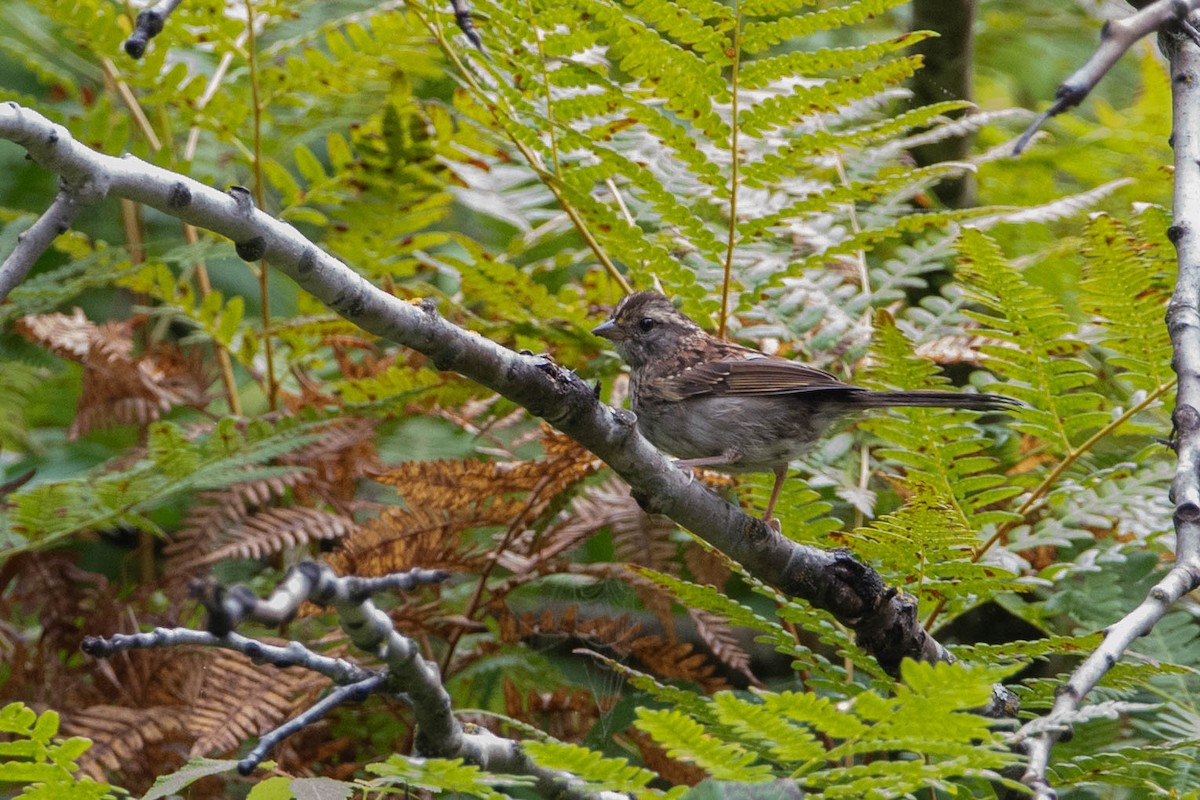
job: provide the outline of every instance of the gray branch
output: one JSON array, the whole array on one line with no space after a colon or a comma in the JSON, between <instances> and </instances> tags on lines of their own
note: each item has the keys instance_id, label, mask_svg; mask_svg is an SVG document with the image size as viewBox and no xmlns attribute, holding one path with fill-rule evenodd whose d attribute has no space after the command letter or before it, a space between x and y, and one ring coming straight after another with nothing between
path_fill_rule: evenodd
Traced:
<instances>
[{"instance_id":1,"label":"gray branch","mask_svg":"<svg viewBox=\"0 0 1200 800\"><path fill-rule=\"evenodd\" d=\"M1200 216L1200 48L1187 33L1164 39L1171 66L1173 101L1173 137L1175 172L1173 224L1167 233L1177 248L1178 279L1166 316L1174 353L1173 366L1178 377L1178 394L1174 417L1174 445L1179 459L1171 493L1175 504L1176 564L1135 609L1105 630L1105 640L1077 669L1059 691L1050 714L1029 723L1014 735L1030 755L1023 781L1040 800L1050 800L1057 796L1046 778L1052 745L1070 727L1093 716L1080 704L1139 637L1147 635L1177 601L1200 586L1200 346Z\"/></svg>"},{"instance_id":2,"label":"gray branch","mask_svg":"<svg viewBox=\"0 0 1200 800\"><path fill-rule=\"evenodd\" d=\"M185 629L160 629L144 634L86 638L82 646L86 654L104 658L126 650L188 645L219 647L245 653L258 663L307 668L331 678L339 687L294 719L263 736L254 749L238 765L239 773L249 774L276 743L345 702L364 699L371 691L387 691L408 703L413 709L418 733L416 743L419 754L427 757L460 758L491 772L531 777L536 791L543 796L568 800L628 800L621 793L587 791L582 781L568 774L540 767L523 752L519 742L497 736L485 730L468 732L453 714L451 699L442 683L438 667L422 657L415 642L397 632L390 618L371 601L370 594L404 589L445 578L447 573L421 570L369 579L337 576L326 564L305 561L292 569L269 598L262 600L238 586L219 594L221 607L208 609L221 615L277 621L290 619L305 600L333 609L354 646L383 662L382 671L367 670L340 659L324 657L293 641L286 646L268 645L230 631L222 635Z\"/></svg>"},{"instance_id":3,"label":"gray branch","mask_svg":"<svg viewBox=\"0 0 1200 800\"><path fill-rule=\"evenodd\" d=\"M181 4L183 0L160 0L157 3L141 11L136 17L134 30L125 42L123 46L128 55L139 60L144 54L150 40L162 32L171 13Z\"/></svg>"},{"instance_id":4,"label":"gray branch","mask_svg":"<svg viewBox=\"0 0 1200 800\"><path fill-rule=\"evenodd\" d=\"M0 265L0 303L10 291L26 278L31 268L57 237L69 229L77 213L79 206L74 191L64 183L55 199L43 214L27 229L18 236L16 246Z\"/></svg>"},{"instance_id":5,"label":"gray branch","mask_svg":"<svg viewBox=\"0 0 1200 800\"><path fill-rule=\"evenodd\" d=\"M1014 155L1021 153L1035 134L1048 119L1080 104L1126 51L1142 38L1150 34L1164 29L1173 24L1189 27L1186 17L1200 6L1200 0L1156 0L1127 18L1106 21L1101 33L1101 42L1086 63L1059 85L1054 103L1034 120L1018 140L1014 148Z\"/></svg>"},{"instance_id":6,"label":"gray branch","mask_svg":"<svg viewBox=\"0 0 1200 800\"><path fill-rule=\"evenodd\" d=\"M430 301L405 302L380 289L306 239L296 229L254 207L246 190L235 186L225 193L128 155L118 158L101 154L74 140L66 129L15 103L0 104L0 137L25 147L34 161L75 186L88 186L90 199L109 194L133 200L233 240L238 255L249 261L264 259L334 311L367 332L425 353L439 369L457 372L526 408L595 453L632 486L638 503L649 512L666 515L746 567L750 573L790 595L827 610L856 632L859 644L895 675L903 658L950 662L954 657L919 624L916 598L886 586L878 574L843 550L826 551L793 543L756 518L746 515L699 482L692 480L637 432L634 415L599 403L597 388L543 357L520 354L443 319Z\"/></svg>"}]
</instances>

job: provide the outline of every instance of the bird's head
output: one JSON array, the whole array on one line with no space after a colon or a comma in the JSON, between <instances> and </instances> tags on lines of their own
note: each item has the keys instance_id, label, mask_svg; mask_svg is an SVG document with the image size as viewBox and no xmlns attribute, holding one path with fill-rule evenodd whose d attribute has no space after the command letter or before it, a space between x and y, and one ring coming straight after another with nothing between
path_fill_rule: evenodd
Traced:
<instances>
[{"instance_id":1,"label":"bird's head","mask_svg":"<svg viewBox=\"0 0 1200 800\"><path fill-rule=\"evenodd\" d=\"M610 340L625 362L635 368L676 353L687 339L706 335L697 324L676 309L668 298L656 292L640 291L623 298L606 321L593 329L592 333Z\"/></svg>"}]
</instances>

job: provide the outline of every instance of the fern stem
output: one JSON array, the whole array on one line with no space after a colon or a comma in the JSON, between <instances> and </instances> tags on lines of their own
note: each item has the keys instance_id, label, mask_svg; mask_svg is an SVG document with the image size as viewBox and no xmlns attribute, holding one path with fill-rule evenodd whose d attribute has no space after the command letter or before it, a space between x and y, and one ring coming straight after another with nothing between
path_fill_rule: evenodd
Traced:
<instances>
[{"instance_id":1,"label":"fern stem","mask_svg":"<svg viewBox=\"0 0 1200 800\"><path fill-rule=\"evenodd\" d=\"M993 535L973 552L971 560L975 564L992 548L1005 539L1017 525L1025 522L1028 515L1068 469L1101 441L1106 438L1162 396L1173 389L1177 381L1173 379L1167 383L1159 385L1141 401L1102 427L1076 448L1071 449L1055 467L1048 473L1017 510L1019 518L999 525ZM930 614L925 623L925 628L929 630L945 606L946 601L942 599Z\"/></svg>"},{"instance_id":2,"label":"fern stem","mask_svg":"<svg viewBox=\"0 0 1200 800\"><path fill-rule=\"evenodd\" d=\"M262 165L262 103L260 95L253 0L244 0L247 12L246 43L248 74L253 111L253 151L252 164L254 172L254 191L256 203L260 209L265 209L264 175ZM258 273L267 387L268 408L273 412L277 410L279 389L275 374L271 331L271 316L269 296L269 271L265 259L260 262Z\"/></svg>"},{"instance_id":3,"label":"fern stem","mask_svg":"<svg viewBox=\"0 0 1200 800\"><path fill-rule=\"evenodd\" d=\"M551 89L541 32L537 26L534 11L530 0L526 0L525 5L529 15L529 23L534 39L538 55L538 62L542 78L542 82L545 92L545 101L546 115L549 122L547 129L554 175L561 177L561 167L557 143L556 127Z\"/></svg>"},{"instance_id":4,"label":"fern stem","mask_svg":"<svg viewBox=\"0 0 1200 800\"><path fill-rule=\"evenodd\" d=\"M118 68L111 59L105 57L100 60L103 73L128 109L136 126L152 150L156 152L162 149L162 144L136 97L126 82L120 78Z\"/></svg>"},{"instance_id":5,"label":"fern stem","mask_svg":"<svg viewBox=\"0 0 1200 800\"><path fill-rule=\"evenodd\" d=\"M120 78L115 63L104 57L101 61L102 70L128 108L138 129L153 152L161 152L164 146L127 83ZM231 414L241 416L242 409L229 354L223 344L214 341L215 351ZM135 264L144 258L139 225L133 217L135 210L131 201L122 199L121 206L127 234L131 241L131 254ZM223 58L208 87L198 103L197 108L202 108L215 94L220 81L232 59L232 54L227 53ZM193 266L200 295L205 298L213 292L205 265L198 262ZM193 125L184 160L189 163L193 157L200 130L199 125ZM195 227L185 223L183 227L185 240L191 245L198 243L198 235ZM132 236L136 231L136 245Z\"/></svg>"},{"instance_id":6,"label":"fern stem","mask_svg":"<svg viewBox=\"0 0 1200 800\"><path fill-rule=\"evenodd\" d=\"M742 15L740 4L735 0L734 5L734 23L731 33L731 121L730 152L731 160L729 218L726 253L723 268L722 297L718 328L718 336L724 338L726 334L732 276L732 263L735 249L737 226L737 209L740 159L739 153L739 76Z\"/></svg>"},{"instance_id":7,"label":"fern stem","mask_svg":"<svg viewBox=\"0 0 1200 800\"><path fill-rule=\"evenodd\" d=\"M502 541L492 549L491 556L486 565L480 572L476 585L464 614L465 619L471 619L478 610L490 576L499 562L501 554L506 552L511 542L522 528L525 520L534 506L540 494L553 480L554 474L545 474L530 491L525 503L513 518L508 526ZM465 629L458 626L450 636L440 667L442 676L446 676L454 653Z\"/></svg>"},{"instance_id":8,"label":"fern stem","mask_svg":"<svg viewBox=\"0 0 1200 800\"><path fill-rule=\"evenodd\" d=\"M230 412L233 416L241 416L243 411L229 353L223 343L214 340L214 349ZM198 261L192 266L201 297L206 298L213 292L206 266L202 261ZM197 228L184 222L183 227L184 237L188 244L194 246L199 240Z\"/></svg>"},{"instance_id":9,"label":"fern stem","mask_svg":"<svg viewBox=\"0 0 1200 800\"><path fill-rule=\"evenodd\" d=\"M864 294L870 295L870 281L865 259L865 251L860 248L854 251L855 259L860 281L861 289ZM840 185L847 190L853 189L840 152L834 150L833 155L834 166ZM862 230L855 203L852 201L846 205L851 229L855 236L860 235ZM869 331L872 326L873 312L869 305L864 311L863 323L867 325ZM828 133L823 120L818 113L816 117L816 123L821 132Z\"/></svg>"},{"instance_id":10,"label":"fern stem","mask_svg":"<svg viewBox=\"0 0 1200 800\"><path fill-rule=\"evenodd\" d=\"M579 213L569 202L559 186L555 175L540 164L537 155L508 131L507 126L498 125L508 139L554 196L588 247L594 254L612 280L627 294L633 291L632 287L598 242ZM493 108L502 102L502 98L489 95L459 56L446 37L437 13L427 14L416 0L409 0L406 4L422 21L434 37L439 47L454 66L470 91L474 93L484 107Z\"/></svg>"}]
</instances>

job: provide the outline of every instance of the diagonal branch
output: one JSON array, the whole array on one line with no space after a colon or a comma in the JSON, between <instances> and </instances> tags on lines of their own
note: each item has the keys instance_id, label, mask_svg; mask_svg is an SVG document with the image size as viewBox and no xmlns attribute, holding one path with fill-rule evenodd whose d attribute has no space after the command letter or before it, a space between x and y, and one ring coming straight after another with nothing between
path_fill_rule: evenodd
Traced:
<instances>
[{"instance_id":1,"label":"diagonal branch","mask_svg":"<svg viewBox=\"0 0 1200 800\"><path fill-rule=\"evenodd\" d=\"M16 246L0 265L0 301L27 276L31 268L57 237L68 230L77 213L79 204L74 191L64 183L55 199L43 214L27 229L18 236Z\"/></svg>"},{"instance_id":2,"label":"diagonal branch","mask_svg":"<svg viewBox=\"0 0 1200 800\"><path fill-rule=\"evenodd\" d=\"M72 185L92 187L89 199L109 194L134 200L231 239L239 256L248 261L264 259L344 318L368 332L424 353L442 370L457 372L526 408L595 453L632 486L634 495L645 510L668 516L785 593L827 610L856 632L859 644L895 675L903 658L951 662L951 654L921 627L914 597L886 586L878 574L843 550L826 551L793 543L757 519L743 513L698 481L693 481L637 432L634 415L602 405L595 390L572 372L541 357L517 353L442 319L431 302L405 302L378 288L306 239L295 228L256 209L247 190L237 186L224 193L131 156L117 158L98 153L73 139L67 130L33 111L12 103L0 105L0 137L25 147L34 161Z\"/></svg>"},{"instance_id":3,"label":"diagonal branch","mask_svg":"<svg viewBox=\"0 0 1200 800\"><path fill-rule=\"evenodd\" d=\"M1200 6L1200 0L1156 0L1129 17L1107 21L1102 29L1100 44L1085 64L1060 84L1056 91L1056 100L1049 108L1039 114L1014 145L1013 155L1022 153L1034 135L1048 119L1080 104L1120 58L1140 39L1173 24L1191 27L1185 18Z\"/></svg>"}]
</instances>

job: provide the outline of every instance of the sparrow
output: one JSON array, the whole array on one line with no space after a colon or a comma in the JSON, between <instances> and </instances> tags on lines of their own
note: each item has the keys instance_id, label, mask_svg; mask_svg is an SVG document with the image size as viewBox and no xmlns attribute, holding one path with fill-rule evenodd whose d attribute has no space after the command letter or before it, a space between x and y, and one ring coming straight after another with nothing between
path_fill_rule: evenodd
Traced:
<instances>
[{"instance_id":1,"label":"sparrow","mask_svg":"<svg viewBox=\"0 0 1200 800\"><path fill-rule=\"evenodd\" d=\"M1003 411L1020 405L1019 401L998 395L931 390L911 391L873 391L844 382L822 370L715 337L679 311L666 296L649 290L625 295L608 319L591 332L610 341L631 370L631 402L640 432L658 448L677 458L679 467L710 467L726 472L774 472L775 480L763 520L769 524L790 462L809 449L837 420L859 411L899 406L960 408L981 411Z\"/></svg>"}]
</instances>

